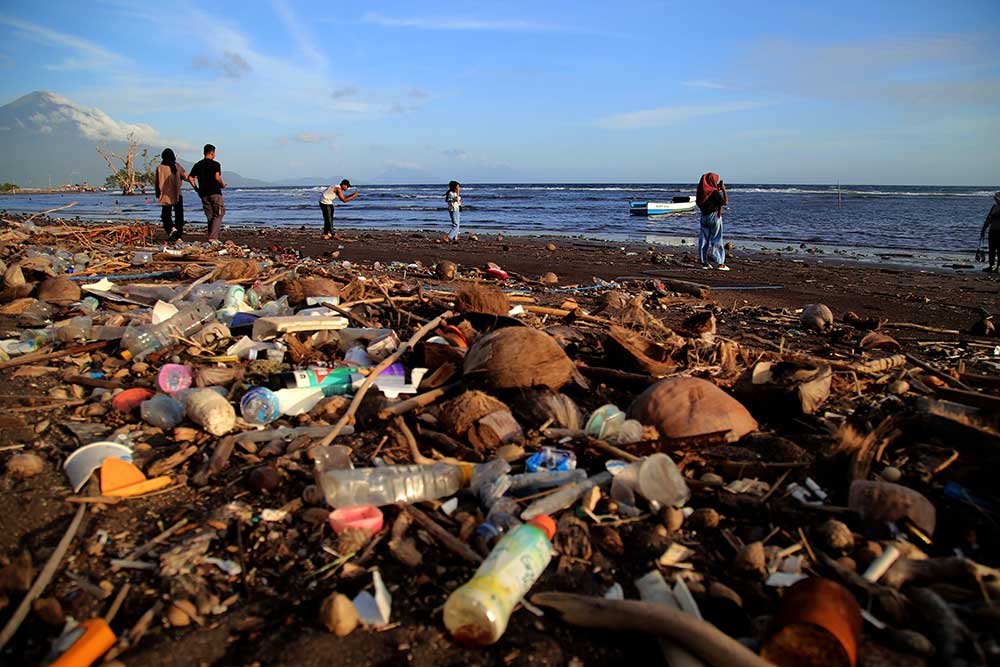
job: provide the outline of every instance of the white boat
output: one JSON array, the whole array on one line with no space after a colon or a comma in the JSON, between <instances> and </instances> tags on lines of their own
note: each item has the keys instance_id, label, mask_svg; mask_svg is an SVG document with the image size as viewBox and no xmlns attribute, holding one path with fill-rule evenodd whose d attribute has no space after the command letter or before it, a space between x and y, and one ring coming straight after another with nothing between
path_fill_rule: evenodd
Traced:
<instances>
[{"instance_id":1,"label":"white boat","mask_svg":"<svg viewBox=\"0 0 1000 667\"><path fill-rule=\"evenodd\" d=\"M641 215L659 215L663 214L687 212L692 211L696 208L696 198L693 196L679 196L673 198L672 202L666 203L660 202L638 201L629 201L630 214Z\"/></svg>"}]
</instances>

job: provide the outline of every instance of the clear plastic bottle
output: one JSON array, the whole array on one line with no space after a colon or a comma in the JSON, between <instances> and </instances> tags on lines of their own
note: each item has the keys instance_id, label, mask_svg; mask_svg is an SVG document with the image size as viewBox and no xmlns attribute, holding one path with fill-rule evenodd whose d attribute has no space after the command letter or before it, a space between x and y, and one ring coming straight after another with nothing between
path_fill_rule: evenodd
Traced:
<instances>
[{"instance_id":1,"label":"clear plastic bottle","mask_svg":"<svg viewBox=\"0 0 1000 667\"><path fill-rule=\"evenodd\" d=\"M187 337L204 324L215 318L215 310L210 306L204 303L183 305L175 315L160 324L144 327L132 338L127 343L123 339L123 346L122 357L128 360L139 360L150 354L169 347L175 344L177 335Z\"/></svg>"},{"instance_id":2,"label":"clear plastic bottle","mask_svg":"<svg viewBox=\"0 0 1000 667\"><path fill-rule=\"evenodd\" d=\"M270 424L281 416L279 397L272 391L264 387L252 387L243 396L240 402L240 411L245 421L251 424L260 425Z\"/></svg>"},{"instance_id":3,"label":"clear plastic bottle","mask_svg":"<svg viewBox=\"0 0 1000 667\"><path fill-rule=\"evenodd\" d=\"M484 522L477 527L473 536L473 541L477 550L485 556L489 553L501 537L514 527L522 523L517 517L519 508L516 501L508 497L503 497L496 501L491 508Z\"/></svg>"},{"instance_id":4,"label":"clear plastic bottle","mask_svg":"<svg viewBox=\"0 0 1000 667\"><path fill-rule=\"evenodd\" d=\"M587 478L586 470L581 469L571 470L543 470L510 476L509 493L516 495L530 495L546 489L552 488L575 482L581 482Z\"/></svg>"},{"instance_id":5,"label":"clear plastic bottle","mask_svg":"<svg viewBox=\"0 0 1000 667\"><path fill-rule=\"evenodd\" d=\"M537 516L530 522L515 527L499 541L470 581L454 591L449 597L444 608L444 622L449 632L455 640L466 644L483 646L495 643L505 632L512 610L540 576L551 559L553 551L551 540L556 528L553 520L547 516Z\"/></svg>"},{"instance_id":6,"label":"clear plastic bottle","mask_svg":"<svg viewBox=\"0 0 1000 667\"><path fill-rule=\"evenodd\" d=\"M225 322L231 322L234 316L239 312L247 293L245 288L240 285L231 285L227 291L223 305L219 312L219 319Z\"/></svg>"},{"instance_id":7,"label":"clear plastic bottle","mask_svg":"<svg viewBox=\"0 0 1000 667\"><path fill-rule=\"evenodd\" d=\"M469 482L472 466L458 466L442 463L431 465L396 465L357 469L334 469L327 447L315 452L315 475L317 484L323 492L329 504L335 508L358 506L382 506L397 503L410 503L437 499L455 494Z\"/></svg>"},{"instance_id":8,"label":"clear plastic bottle","mask_svg":"<svg viewBox=\"0 0 1000 667\"><path fill-rule=\"evenodd\" d=\"M596 486L600 486L611 481L611 474L607 472L601 472L581 482L575 482L568 484L549 495L535 501L521 513L521 519L526 521L542 515L548 515L571 506L578 499L587 491Z\"/></svg>"}]
</instances>

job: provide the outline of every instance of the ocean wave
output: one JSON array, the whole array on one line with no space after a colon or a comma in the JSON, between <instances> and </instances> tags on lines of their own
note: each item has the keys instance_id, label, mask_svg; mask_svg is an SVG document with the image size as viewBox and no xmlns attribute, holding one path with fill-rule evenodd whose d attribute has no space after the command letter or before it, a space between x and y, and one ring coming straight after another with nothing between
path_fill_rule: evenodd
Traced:
<instances>
[{"instance_id":1,"label":"ocean wave","mask_svg":"<svg viewBox=\"0 0 1000 667\"><path fill-rule=\"evenodd\" d=\"M887 196L940 197L976 197L993 196L993 191L983 190L968 192L958 192L937 190L929 191L864 190L842 188L838 191L835 185L824 189L791 188L745 187L729 187L728 192L737 193L778 194L811 194L834 195L839 193L845 196Z\"/></svg>"}]
</instances>

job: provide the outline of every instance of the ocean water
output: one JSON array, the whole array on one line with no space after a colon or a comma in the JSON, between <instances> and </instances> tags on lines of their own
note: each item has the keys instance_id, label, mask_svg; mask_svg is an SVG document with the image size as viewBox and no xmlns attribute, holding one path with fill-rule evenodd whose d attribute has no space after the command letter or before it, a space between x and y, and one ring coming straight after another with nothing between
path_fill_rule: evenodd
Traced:
<instances>
[{"instance_id":1,"label":"ocean water","mask_svg":"<svg viewBox=\"0 0 1000 667\"><path fill-rule=\"evenodd\" d=\"M850 185L839 188L834 185L777 185L729 184L730 204L724 216L726 239L746 245L759 244L774 247L803 243L862 252L952 256L970 259L978 243L980 227L993 201L990 187ZM695 237L699 220L694 212L650 217L629 215L629 200L668 201L675 195L694 194L694 186L681 184L463 184L462 231L486 233L569 235L625 241L642 241L651 235ZM446 231L450 224L444 204L445 184L427 185L360 185L358 199L336 208L335 227ZM322 223L318 202L322 187L230 187L225 191L226 225L308 227L320 232ZM0 210L39 211L78 201L78 205L57 215L94 220L135 220L158 221L159 209L152 196L123 197L114 193L0 196ZM196 226L205 224L200 203L192 191L186 195L186 220Z\"/></svg>"}]
</instances>

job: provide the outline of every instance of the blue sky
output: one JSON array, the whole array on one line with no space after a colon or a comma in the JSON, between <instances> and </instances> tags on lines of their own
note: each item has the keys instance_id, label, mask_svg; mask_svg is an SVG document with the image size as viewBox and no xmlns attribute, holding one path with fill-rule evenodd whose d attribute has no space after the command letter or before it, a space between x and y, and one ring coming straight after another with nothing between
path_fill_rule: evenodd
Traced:
<instances>
[{"instance_id":1,"label":"blue sky","mask_svg":"<svg viewBox=\"0 0 1000 667\"><path fill-rule=\"evenodd\" d=\"M35 90L48 90L127 122L154 127L157 141L193 158L202 142L216 143L223 167L265 180L314 175L367 182L394 168L465 181L689 182L711 169L731 182L961 184L994 185L1000 182L1000 50L996 37L1000 2L773 2L763 9L755 3L627 2L472 3L236 2L7 2L0 11L0 104Z\"/></svg>"}]
</instances>

